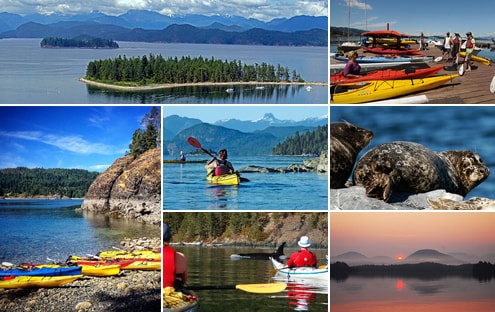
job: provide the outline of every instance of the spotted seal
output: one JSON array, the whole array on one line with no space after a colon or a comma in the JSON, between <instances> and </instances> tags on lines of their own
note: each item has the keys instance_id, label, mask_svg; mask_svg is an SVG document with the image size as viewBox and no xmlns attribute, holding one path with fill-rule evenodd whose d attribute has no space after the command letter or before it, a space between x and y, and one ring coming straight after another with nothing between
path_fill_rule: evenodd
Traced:
<instances>
[{"instance_id":1,"label":"spotted seal","mask_svg":"<svg viewBox=\"0 0 495 312\"><path fill-rule=\"evenodd\" d=\"M474 197L466 201L456 201L451 199L443 198L439 198L435 200L431 199L427 199L427 201L432 208L436 210L495 210L495 200L479 197Z\"/></svg>"},{"instance_id":2,"label":"spotted seal","mask_svg":"<svg viewBox=\"0 0 495 312\"><path fill-rule=\"evenodd\" d=\"M448 192L464 196L488 177L490 171L478 155L473 152L465 150L458 150L439 152L432 151L420 144L411 142L392 142L379 145L368 151L357 163L353 178L355 185L361 185L365 187L367 196L387 201L393 191L412 193L421 193L443 188Z\"/></svg>"},{"instance_id":3,"label":"spotted seal","mask_svg":"<svg viewBox=\"0 0 495 312\"><path fill-rule=\"evenodd\" d=\"M347 122L330 123L330 188L340 188L344 187L351 174L358 154L363 148L369 144L373 137L373 132L369 130L362 128Z\"/></svg>"}]
</instances>

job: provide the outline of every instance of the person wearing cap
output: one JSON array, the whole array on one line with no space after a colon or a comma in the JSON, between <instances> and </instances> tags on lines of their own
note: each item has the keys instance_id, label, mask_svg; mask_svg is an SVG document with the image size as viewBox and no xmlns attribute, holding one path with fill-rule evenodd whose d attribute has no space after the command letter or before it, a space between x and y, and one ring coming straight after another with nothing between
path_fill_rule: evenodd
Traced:
<instances>
[{"instance_id":1,"label":"person wearing cap","mask_svg":"<svg viewBox=\"0 0 495 312\"><path fill-rule=\"evenodd\" d=\"M466 34L467 38L466 43L466 52L465 61L466 67L465 71L470 71L471 69L471 55L475 48L475 40L471 32L467 32Z\"/></svg>"},{"instance_id":2,"label":"person wearing cap","mask_svg":"<svg viewBox=\"0 0 495 312\"><path fill-rule=\"evenodd\" d=\"M186 161L186 157L184 153L182 152L184 151L180 151L180 155L179 160L182 161Z\"/></svg>"},{"instance_id":3,"label":"person wearing cap","mask_svg":"<svg viewBox=\"0 0 495 312\"><path fill-rule=\"evenodd\" d=\"M457 65L459 62L459 54L461 50L461 41L460 34L456 32L453 41L453 45L451 53L452 57L455 58L455 64Z\"/></svg>"},{"instance_id":4,"label":"person wearing cap","mask_svg":"<svg viewBox=\"0 0 495 312\"><path fill-rule=\"evenodd\" d=\"M311 242L308 236L302 236L298 242L298 246L301 247L299 251L293 253L287 262L287 267L302 267L306 266L311 267L317 267L317 259L316 255L312 252L307 249L311 246Z\"/></svg>"},{"instance_id":5,"label":"person wearing cap","mask_svg":"<svg viewBox=\"0 0 495 312\"><path fill-rule=\"evenodd\" d=\"M187 281L187 261L185 256L181 253L176 251L169 245L172 237L171 231L168 225L164 223L163 226L163 236L162 263L162 280L163 288L168 287L173 287L177 290L183 288Z\"/></svg>"}]
</instances>

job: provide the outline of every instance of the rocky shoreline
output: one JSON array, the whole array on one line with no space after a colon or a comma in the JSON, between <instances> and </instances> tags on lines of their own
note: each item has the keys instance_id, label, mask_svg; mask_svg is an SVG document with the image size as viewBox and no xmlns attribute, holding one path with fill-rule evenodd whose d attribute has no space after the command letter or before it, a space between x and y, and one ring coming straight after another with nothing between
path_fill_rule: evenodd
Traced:
<instances>
[{"instance_id":1,"label":"rocky shoreline","mask_svg":"<svg viewBox=\"0 0 495 312\"><path fill-rule=\"evenodd\" d=\"M319 157L315 157L304 160L302 164L292 164L287 167L273 168L258 166L249 166L243 167L238 170L239 173L291 173L295 172L302 173L306 172L327 173L328 171L328 154L324 151Z\"/></svg>"},{"instance_id":2,"label":"rocky shoreline","mask_svg":"<svg viewBox=\"0 0 495 312\"><path fill-rule=\"evenodd\" d=\"M125 86L99 82L94 81L83 78L79 78L79 81L88 85L94 87L119 91L133 92L138 91L150 91L163 89L167 89L179 87L200 86L221 86L244 85L258 85L261 83L256 81L246 82L224 82L184 83L160 84L156 84L141 86ZM322 82L263 82L263 85L298 85L303 86L308 85L318 85L323 86L328 85L328 83Z\"/></svg>"},{"instance_id":3,"label":"rocky shoreline","mask_svg":"<svg viewBox=\"0 0 495 312\"><path fill-rule=\"evenodd\" d=\"M159 311L161 307L161 271L144 271L122 270L119 276L103 277L97 277L85 276L69 284L56 288L22 289L0 289L0 311L25 312L43 312L47 311L60 312L74 311L81 312L120 311ZM158 248L162 241L158 238L139 238L137 239L126 239L121 242L122 248Z\"/></svg>"}]
</instances>

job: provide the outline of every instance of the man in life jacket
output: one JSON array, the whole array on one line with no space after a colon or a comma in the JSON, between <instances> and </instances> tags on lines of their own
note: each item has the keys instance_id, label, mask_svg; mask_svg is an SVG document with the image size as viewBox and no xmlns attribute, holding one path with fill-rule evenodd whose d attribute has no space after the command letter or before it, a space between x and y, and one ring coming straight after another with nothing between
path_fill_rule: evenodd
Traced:
<instances>
[{"instance_id":1,"label":"man in life jacket","mask_svg":"<svg viewBox=\"0 0 495 312\"><path fill-rule=\"evenodd\" d=\"M307 249L311 246L311 242L307 236L302 236L299 241L298 244L300 248L300 251L294 252L291 256L287 262L287 267L302 267L306 266L311 267L317 267L317 259L316 255L312 252Z\"/></svg>"},{"instance_id":2,"label":"man in life jacket","mask_svg":"<svg viewBox=\"0 0 495 312\"><path fill-rule=\"evenodd\" d=\"M168 225L164 223L163 226L163 239L164 243L162 251L162 280L163 288L168 287L173 287L177 290L183 288L187 281L187 261L185 256L181 253L176 251L171 247L169 246L172 236L170 229Z\"/></svg>"},{"instance_id":3,"label":"man in life jacket","mask_svg":"<svg viewBox=\"0 0 495 312\"><path fill-rule=\"evenodd\" d=\"M227 150L225 149L221 149L218 154L218 158L214 157L207 163L205 167L209 170L212 170L209 172L214 172L214 175L217 176L234 173L234 168L232 164L227 160L228 156Z\"/></svg>"}]
</instances>

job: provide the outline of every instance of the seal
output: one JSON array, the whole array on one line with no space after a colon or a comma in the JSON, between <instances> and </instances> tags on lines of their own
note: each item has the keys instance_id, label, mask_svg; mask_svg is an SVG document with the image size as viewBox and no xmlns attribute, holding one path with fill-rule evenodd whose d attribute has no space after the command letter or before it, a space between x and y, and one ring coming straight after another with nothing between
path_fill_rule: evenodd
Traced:
<instances>
[{"instance_id":1,"label":"seal","mask_svg":"<svg viewBox=\"0 0 495 312\"><path fill-rule=\"evenodd\" d=\"M330 123L330 188L342 188L351 175L357 156L362 149L369 144L373 137L373 132L369 130L362 128L347 122Z\"/></svg>"},{"instance_id":2,"label":"seal","mask_svg":"<svg viewBox=\"0 0 495 312\"><path fill-rule=\"evenodd\" d=\"M393 192L422 193L438 189L444 189L448 192L465 196L474 188L486 179L489 174L489 169L475 152L464 150L456 150L440 152L435 152L418 143L408 142L392 142L379 145L368 151L357 163L353 178L354 183L365 187L367 196L387 201Z\"/></svg>"},{"instance_id":3,"label":"seal","mask_svg":"<svg viewBox=\"0 0 495 312\"><path fill-rule=\"evenodd\" d=\"M436 210L495 210L495 200L487 198L478 197L474 197L466 201L456 201L451 199L443 198L439 198L436 200L431 199L427 199L427 201L432 208Z\"/></svg>"}]
</instances>

